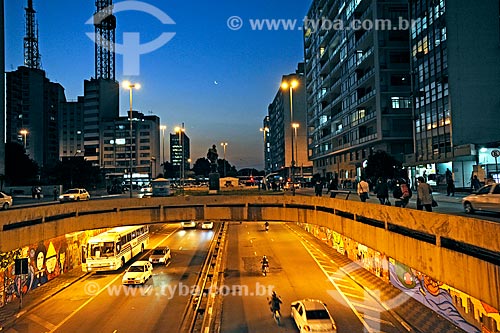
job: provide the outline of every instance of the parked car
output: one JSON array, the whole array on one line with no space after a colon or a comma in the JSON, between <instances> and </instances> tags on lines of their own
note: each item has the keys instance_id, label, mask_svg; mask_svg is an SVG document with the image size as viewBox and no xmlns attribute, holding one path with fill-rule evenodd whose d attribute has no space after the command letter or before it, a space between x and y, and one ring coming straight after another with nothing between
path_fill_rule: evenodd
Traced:
<instances>
[{"instance_id":1,"label":"parked car","mask_svg":"<svg viewBox=\"0 0 500 333\"><path fill-rule=\"evenodd\" d=\"M489 184L482 187L476 192L475 192L470 195L463 198L462 202L465 212L471 214L477 211L486 211L500 213L500 184Z\"/></svg>"},{"instance_id":2,"label":"parked car","mask_svg":"<svg viewBox=\"0 0 500 333\"><path fill-rule=\"evenodd\" d=\"M4 193L5 192L0 192L0 205L1 209L6 210L13 204L13 200L11 196Z\"/></svg>"},{"instance_id":3,"label":"parked car","mask_svg":"<svg viewBox=\"0 0 500 333\"><path fill-rule=\"evenodd\" d=\"M148 261L137 261L130 266L125 273L122 279L122 284L128 285L145 284L148 279L152 277L153 268L152 264Z\"/></svg>"},{"instance_id":4,"label":"parked car","mask_svg":"<svg viewBox=\"0 0 500 333\"><path fill-rule=\"evenodd\" d=\"M181 222L181 224L184 229L195 228L196 228L196 224L197 225L195 221L191 220L192 221Z\"/></svg>"},{"instance_id":5,"label":"parked car","mask_svg":"<svg viewBox=\"0 0 500 333\"><path fill-rule=\"evenodd\" d=\"M306 299L296 301L291 303L291 315L296 325L301 333L306 332L321 332L336 333L337 329L336 324L326 307L326 304L319 300Z\"/></svg>"},{"instance_id":6,"label":"parked car","mask_svg":"<svg viewBox=\"0 0 500 333\"><path fill-rule=\"evenodd\" d=\"M149 257L149 262L153 264L161 263L162 264L167 264L171 259L171 252L169 248L170 247L164 246L162 247L158 247L152 250L152 251Z\"/></svg>"},{"instance_id":7,"label":"parked car","mask_svg":"<svg viewBox=\"0 0 500 333\"><path fill-rule=\"evenodd\" d=\"M87 190L78 188L74 188L68 190L61 195L59 196L59 200L61 203L64 202L73 201L90 200L90 195Z\"/></svg>"},{"instance_id":8,"label":"parked car","mask_svg":"<svg viewBox=\"0 0 500 333\"><path fill-rule=\"evenodd\" d=\"M204 229L209 230L213 229L214 225L215 224L211 221L205 221L204 223L203 221L201 228Z\"/></svg>"}]
</instances>

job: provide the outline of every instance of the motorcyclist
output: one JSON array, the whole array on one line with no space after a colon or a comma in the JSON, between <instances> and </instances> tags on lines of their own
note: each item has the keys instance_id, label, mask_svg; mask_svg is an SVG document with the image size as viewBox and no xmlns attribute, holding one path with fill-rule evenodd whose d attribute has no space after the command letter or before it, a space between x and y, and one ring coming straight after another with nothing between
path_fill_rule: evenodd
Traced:
<instances>
[{"instance_id":1,"label":"motorcyclist","mask_svg":"<svg viewBox=\"0 0 500 333\"><path fill-rule=\"evenodd\" d=\"M264 255L261 260L262 267L262 271L265 271L269 266L269 262L266 256Z\"/></svg>"},{"instance_id":2,"label":"motorcyclist","mask_svg":"<svg viewBox=\"0 0 500 333\"><path fill-rule=\"evenodd\" d=\"M281 317L280 310L280 306L282 302L280 298L276 293L277 292L273 291L271 299L270 298L269 303L271 311L273 314L273 316L276 310L280 315Z\"/></svg>"},{"instance_id":3,"label":"motorcyclist","mask_svg":"<svg viewBox=\"0 0 500 333\"><path fill-rule=\"evenodd\" d=\"M269 230L269 223L267 220L265 223L265 227L266 231Z\"/></svg>"}]
</instances>

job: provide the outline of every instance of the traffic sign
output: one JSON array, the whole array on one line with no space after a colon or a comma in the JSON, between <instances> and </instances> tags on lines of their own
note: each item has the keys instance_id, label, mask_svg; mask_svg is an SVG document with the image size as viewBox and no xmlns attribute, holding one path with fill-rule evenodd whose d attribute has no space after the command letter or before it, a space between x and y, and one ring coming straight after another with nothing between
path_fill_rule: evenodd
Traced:
<instances>
[{"instance_id":1,"label":"traffic sign","mask_svg":"<svg viewBox=\"0 0 500 333\"><path fill-rule=\"evenodd\" d=\"M500 150L496 149L494 150L492 150L491 153L492 157L496 158L499 157L500 157Z\"/></svg>"}]
</instances>

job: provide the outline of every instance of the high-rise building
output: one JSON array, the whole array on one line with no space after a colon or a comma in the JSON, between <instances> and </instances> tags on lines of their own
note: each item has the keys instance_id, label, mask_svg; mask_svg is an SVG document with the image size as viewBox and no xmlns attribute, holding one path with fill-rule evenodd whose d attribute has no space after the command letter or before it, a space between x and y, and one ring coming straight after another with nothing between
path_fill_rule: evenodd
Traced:
<instances>
[{"instance_id":1,"label":"high-rise building","mask_svg":"<svg viewBox=\"0 0 500 333\"><path fill-rule=\"evenodd\" d=\"M63 87L58 83L54 83L47 79L43 70L21 66L16 71L6 72L6 120L7 142L17 142L26 147L27 154L42 168L53 166L59 159L59 114L61 106L66 100ZM22 135L21 130L27 131Z\"/></svg>"},{"instance_id":2,"label":"high-rise building","mask_svg":"<svg viewBox=\"0 0 500 333\"><path fill-rule=\"evenodd\" d=\"M495 160L491 153L500 147L500 132L498 126L498 108L500 104L500 60L499 5L499 1L409 0L410 16L414 23L410 37L415 127L415 152L406 159L414 177L426 174L433 183L444 184L446 169L453 170L455 186L469 188L473 172L483 182L489 175L499 181Z\"/></svg>"},{"instance_id":3,"label":"high-rise building","mask_svg":"<svg viewBox=\"0 0 500 333\"><path fill-rule=\"evenodd\" d=\"M185 173L180 177L183 178L186 172L190 169L190 161L189 163L190 155L190 140L184 131L178 131L180 132L170 134L170 155L171 161L170 161L174 168L176 174L180 175L181 171ZM184 162L184 168L182 168L181 162Z\"/></svg>"},{"instance_id":4,"label":"high-rise building","mask_svg":"<svg viewBox=\"0 0 500 333\"><path fill-rule=\"evenodd\" d=\"M102 163L101 167L103 172L109 176L123 176L128 177L130 170L130 162L132 161L133 182L138 185L142 185L148 182L151 178L155 178L161 171L160 166L160 124L159 117L152 115L146 116L138 111L132 111L132 138L130 135L130 120L129 116L118 117L110 121L103 122L102 126L103 130L102 138L103 146Z\"/></svg>"},{"instance_id":5,"label":"high-rise building","mask_svg":"<svg viewBox=\"0 0 500 333\"><path fill-rule=\"evenodd\" d=\"M311 174L311 164L308 159L307 152L307 142L306 135L307 131L306 120L306 108L305 85L303 68L303 63L299 63L296 73L282 76L283 87L277 92L273 101L269 106L267 118L269 131L266 142L269 147L269 153L268 151L270 171L276 173L283 177L291 178L292 174L292 162L294 166L295 177L308 176ZM292 124L296 124L294 128Z\"/></svg>"},{"instance_id":6,"label":"high-rise building","mask_svg":"<svg viewBox=\"0 0 500 333\"><path fill-rule=\"evenodd\" d=\"M67 101L61 104L59 116L59 129L60 147L59 152L60 158L67 157L83 156L84 154L84 97L80 95L76 101Z\"/></svg>"},{"instance_id":7,"label":"high-rise building","mask_svg":"<svg viewBox=\"0 0 500 333\"><path fill-rule=\"evenodd\" d=\"M309 157L314 162L314 172L331 179L336 173L340 180L353 180L362 174L363 164L371 153L382 149L399 160L404 160L404 155L413 151L413 137L411 108L410 63L408 51L409 27L399 29L399 21L408 19L408 0L383 1L377 0L352 0L348 1L324 0L314 0L307 15L309 21L304 27L305 65L308 121ZM389 27L364 26L355 22L385 22ZM344 29L336 28L333 22L343 21ZM329 20L331 24L321 24Z\"/></svg>"}]
</instances>

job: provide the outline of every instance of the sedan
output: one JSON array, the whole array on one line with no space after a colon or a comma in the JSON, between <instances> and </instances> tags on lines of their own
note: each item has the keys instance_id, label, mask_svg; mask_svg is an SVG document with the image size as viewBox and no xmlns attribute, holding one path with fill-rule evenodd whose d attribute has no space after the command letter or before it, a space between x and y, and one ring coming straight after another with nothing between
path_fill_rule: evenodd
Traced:
<instances>
[{"instance_id":1,"label":"sedan","mask_svg":"<svg viewBox=\"0 0 500 333\"><path fill-rule=\"evenodd\" d=\"M291 314L294 321L300 332L312 332L316 331L320 332L335 333L337 332L336 324L326 307L326 304L319 300L306 299L296 301L291 303Z\"/></svg>"},{"instance_id":2,"label":"sedan","mask_svg":"<svg viewBox=\"0 0 500 333\"><path fill-rule=\"evenodd\" d=\"M213 229L214 225L215 224L211 221L205 221L204 223L203 221L201 228L204 229L209 230Z\"/></svg>"},{"instance_id":3,"label":"sedan","mask_svg":"<svg viewBox=\"0 0 500 333\"><path fill-rule=\"evenodd\" d=\"M466 213L473 213L476 211L486 211L500 213L500 184L489 184L484 186L474 193L470 195L463 198L462 201L463 206Z\"/></svg>"},{"instance_id":4,"label":"sedan","mask_svg":"<svg viewBox=\"0 0 500 333\"><path fill-rule=\"evenodd\" d=\"M197 225L195 221L191 220L192 221L185 222L181 222L182 227L185 229L192 228L196 228L196 224Z\"/></svg>"},{"instance_id":5,"label":"sedan","mask_svg":"<svg viewBox=\"0 0 500 333\"><path fill-rule=\"evenodd\" d=\"M131 265L125 273L122 279L122 284L127 285L131 285L142 284L146 283L147 280L152 277L153 268L152 264L148 261L137 261Z\"/></svg>"},{"instance_id":6,"label":"sedan","mask_svg":"<svg viewBox=\"0 0 500 333\"><path fill-rule=\"evenodd\" d=\"M70 189L65 192L61 195L59 196L59 200L61 203L64 202L73 201L90 200L90 195L87 190L83 189L73 188L75 189Z\"/></svg>"},{"instance_id":7,"label":"sedan","mask_svg":"<svg viewBox=\"0 0 500 333\"><path fill-rule=\"evenodd\" d=\"M0 205L1 209L5 210L9 208L13 204L13 200L11 196L4 193L5 192L0 192Z\"/></svg>"},{"instance_id":8,"label":"sedan","mask_svg":"<svg viewBox=\"0 0 500 333\"><path fill-rule=\"evenodd\" d=\"M149 256L149 260L152 264L159 263L167 265L171 258L171 253L170 249L166 246L163 247L158 247L152 251L151 255Z\"/></svg>"}]
</instances>

